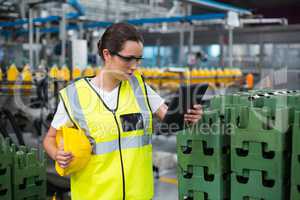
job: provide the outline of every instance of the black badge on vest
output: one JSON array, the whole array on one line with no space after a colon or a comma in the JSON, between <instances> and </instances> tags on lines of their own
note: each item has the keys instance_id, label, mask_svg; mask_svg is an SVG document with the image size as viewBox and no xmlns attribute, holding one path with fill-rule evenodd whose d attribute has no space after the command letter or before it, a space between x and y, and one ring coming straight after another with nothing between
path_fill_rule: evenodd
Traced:
<instances>
[{"instance_id":1,"label":"black badge on vest","mask_svg":"<svg viewBox=\"0 0 300 200\"><path fill-rule=\"evenodd\" d=\"M141 113L132 113L134 114L129 114L121 115L120 117L122 125L123 132L126 132L135 130L144 129L143 121L143 117Z\"/></svg>"}]
</instances>

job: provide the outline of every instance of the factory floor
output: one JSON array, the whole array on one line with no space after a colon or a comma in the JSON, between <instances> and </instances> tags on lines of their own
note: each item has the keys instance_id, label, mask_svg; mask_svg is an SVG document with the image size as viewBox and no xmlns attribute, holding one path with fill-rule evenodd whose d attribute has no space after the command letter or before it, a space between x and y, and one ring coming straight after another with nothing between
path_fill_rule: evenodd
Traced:
<instances>
[{"instance_id":1,"label":"factory floor","mask_svg":"<svg viewBox=\"0 0 300 200\"><path fill-rule=\"evenodd\" d=\"M176 170L174 169L160 175L162 176L158 179L155 179L155 195L153 200L178 200L178 191L177 187Z\"/></svg>"},{"instance_id":2,"label":"factory floor","mask_svg":"<svg viewBox=\"0 0 300 200\"><path fill-rule=\"evenodd\" d=\"M157 165L160 170L159 173L159 179L155 179L155 193L154 200L177 200L178 198L177 178L176 169L177 164L176 159L176 136L154 136L152 141L154 157L153 158L154 164Z\"/></svg>"}]
</instances>

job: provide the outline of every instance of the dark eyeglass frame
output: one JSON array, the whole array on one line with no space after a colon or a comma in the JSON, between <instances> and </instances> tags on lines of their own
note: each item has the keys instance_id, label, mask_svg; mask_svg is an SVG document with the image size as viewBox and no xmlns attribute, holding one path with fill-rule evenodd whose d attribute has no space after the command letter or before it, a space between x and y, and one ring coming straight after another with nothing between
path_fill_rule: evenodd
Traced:
<instances>
[{"instance_id":1,"label":"dark eyeglass frame","mask_svg":"<svg viewBox=\"0 0 300 200\"><path fill-rule=\"evenodd\" d=\"M142 57L128 56L124 56L120 54L117 52L108 51L113 55L115 55L119 57L126 62L131 63L133 61L139 62L140 61L144 58Z\"/></svg>"}]
</instances>

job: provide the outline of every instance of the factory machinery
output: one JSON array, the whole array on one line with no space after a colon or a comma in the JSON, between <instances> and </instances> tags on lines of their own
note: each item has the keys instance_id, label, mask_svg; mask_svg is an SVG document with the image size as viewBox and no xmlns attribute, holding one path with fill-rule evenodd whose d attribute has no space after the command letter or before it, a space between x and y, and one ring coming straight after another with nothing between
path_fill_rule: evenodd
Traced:
<instances>
[{"instance_id":1,"label":"factory machinery","mask_svg":"<svg viewBox=\"0 0 300 200\"><path fill-rule=\"evenodd\" d=\"M178 88L180 84L208 83L216 87L226 87L237 83L242 80L242 73L240 69L236 68L214 69L194 69L190 70L187 68L139 68L138 70L145 78L146 82L156 89L169 88L171 89ZM52 79L58 81L65 81L65 82L82 77L93 76L97 75L101 71L101 67L93 68L89 66L82 70L75 66L72 71L66 66L59 68L57 66L53 66L49 71L36 70L35 72L31 72L29 65L26 65L19 71L13 63L8 69L5 75L0 69L0 83L1 91L11 93L16 90L22 89L23 92L27 93L31 90L34 78L49 76Z\"/></svg>"}]
</instances>

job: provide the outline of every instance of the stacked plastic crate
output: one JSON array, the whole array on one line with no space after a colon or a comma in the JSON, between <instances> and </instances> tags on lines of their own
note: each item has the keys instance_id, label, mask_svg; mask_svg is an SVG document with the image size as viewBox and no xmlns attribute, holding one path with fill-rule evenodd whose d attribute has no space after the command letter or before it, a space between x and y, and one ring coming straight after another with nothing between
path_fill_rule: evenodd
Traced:
<instances>
[{"instance_id":1,"label":"stacked plastic crate","mask_svg":"<svg viewBox=\"0 0 300 200\"><path fill-rule=\"evenodd\" d=\"M11 178L12 155L12 154L10 150L9 140L4 140L0 135L0 199L3 200L10 200L12 199Z\"/></svg>"},{"instance_id":2,"label":"stacked plastic crate","mask_svg":"<svg viewBox=\"0 0 300 200\"><path fill-rule=\"evenodd\" d=\"M279 200L288 198L288 187L290 151L290 108L287 104L287 99L285 95L278 95L271 92L267 93L264 91L260 91L247 95L235 95L234 100L235 104L231 111L230 124L234 127L231 136L231 199L252 199Z\"/></svg>"},{"instance_id":3,"label":"stacked plastic crate","mask_svg":"<svg viewBox=\"0 0 300 200\"><path fill-rule=\"evenodd\" d=\"M218 109L221 105L217 103L220 99L216 100L216 106L212 106L204 112L200 123L196 126L182 131L177 134L178 171L179 195L179 200L200 200L208 199L217 200L226 199L230 198L228 193L230 184L229 165L229 139L226 133L226 120L225 112Z\"/></svg>"},{"instance_id":4,"label":"stacked plastic crate","mask_svg":"<svg viewBox=\"0 0 300 200\"><path fill-rule=\"evenodd\" d=\"M8 140L4 139L0 136L0 156L0 199L15 200L27 200L25 199L46 200L46 165L45 160L43 152L39 159L37 149L30 149L22 146L18 148L14 145L9 145Z\"/></svg>"},{"instance_id":5,"label":"stacked plastic crate","mask_svg":"<svg viewBox=\"0 0 300 200\"><path fill-rule=\"evenodd\" d=\"M46 165L45 160L43 157L40 162L37 158L38 156L38 151L35 149L30 149L25 147L21 147L17 152L13 147L14 157L14 163L12 172L12 180L13 188L12 186L13 194L13 200L19 200L32 199L41 200L45 199L46 195Z\"/></svg>"},{"instance_id":6,"label":"stacked plastic crate","mask_svg":"<svg viewBox=\"0 0 300 200\"><path fill-rule=\"evenodd\" d=\"M291 114L292 118L292 145L291 166L291 177L290 182L291 180L290 199L292 200L296 200L300 199L300 93L295 91L290 91L288 94L288 103L292 110Z\"/></svg>"}]
</instances>

